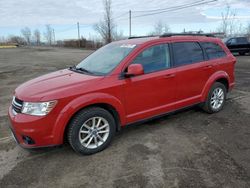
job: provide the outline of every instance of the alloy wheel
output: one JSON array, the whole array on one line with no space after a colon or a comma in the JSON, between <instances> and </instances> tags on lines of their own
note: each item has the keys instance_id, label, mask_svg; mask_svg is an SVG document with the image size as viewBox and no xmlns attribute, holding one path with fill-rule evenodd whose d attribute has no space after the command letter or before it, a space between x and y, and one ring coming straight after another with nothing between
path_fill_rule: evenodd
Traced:
<instances>
[{"instance_id":1,"label":"alloy wheel","mask_svg":"<svg viewBox=\"0 0 250 188\"><path fill-rule=\"evenodd\" d=\"M211 106L214 110L216 110L220 109L224 101L225 94L224 93L223 89L221 88L215 88L212 94L210 102Z\"/></svg>"},{"instance_id":2,"label":"alloy wheel","mask_svg":"<svg viewBox=\"0 0 250 188\"><path fill-rule=\"evenodd\" d=\"M94 149L101 146L107 139L109 135L110 131L110 126L108 122L105 118L101 117L93 117L84 122L79 131L79 140L81 144L85 147L89 149Z\"/></svg>"}]
</instances>

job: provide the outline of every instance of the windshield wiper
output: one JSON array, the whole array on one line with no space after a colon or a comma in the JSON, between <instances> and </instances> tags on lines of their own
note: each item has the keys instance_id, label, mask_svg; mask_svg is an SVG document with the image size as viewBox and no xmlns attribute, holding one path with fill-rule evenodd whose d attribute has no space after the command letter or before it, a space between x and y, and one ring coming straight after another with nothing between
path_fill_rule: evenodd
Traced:
<instances>
[{"instance_id":1,"label":"windshield wiper","mask_svg":"<svg viewBox=\"0 0 250 188\"><path fill-rule=\"evenodd\" d=\"M69 69L71 70L75 70L76 69L76 65L72 65L74 66L70 66Z\"/></svg>"},{"instance_id":2,"label":"windshield wiper","mask_svg":"<svg viewBox=\"0 0 250 188\"><path fill-rule=\"evenodd\" d=\"M76 68L76 70L79 70L86 73L93 74L93 73L85 69L80 67L81 68Z\"/></svg>"},{"instance_id":3,"label":"windshield wiper","mask_svg":"<svg viewBox=\"0 0 250 188\"><path fill-rule=\"evenodd\" d=\"M89 74L93 74L93 73L85 69L80 67L81 68L78 68L74 65L68 68L71 70L73 70L83 72Z\"/></svg>"}]
</instances>

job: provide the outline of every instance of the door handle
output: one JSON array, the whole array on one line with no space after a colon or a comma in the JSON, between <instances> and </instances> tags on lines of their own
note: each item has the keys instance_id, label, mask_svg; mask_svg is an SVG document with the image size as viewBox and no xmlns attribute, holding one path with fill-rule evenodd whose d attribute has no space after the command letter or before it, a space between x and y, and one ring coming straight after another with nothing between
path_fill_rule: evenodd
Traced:
<instances>
[{"instance_id":1,"label":"door handle","mask_svg":"<svg viewBox=\"0 0 250 188\"><path fill-rule=\"evenodd\" d=\"M210 69L214 66L210 65L206 65L208 66L204 66L203 69Z\"/></svg>"},{"instance_id":2,"label":"door handle","mask_svg":"<svg viewBox=\"0 0 250 188\"><path fill-rule=\"evenodd\" d=\"M168 75L165 75L162 77L166 79L175 77L175 74L166 74Z\"/></svg>"}]
</instances>

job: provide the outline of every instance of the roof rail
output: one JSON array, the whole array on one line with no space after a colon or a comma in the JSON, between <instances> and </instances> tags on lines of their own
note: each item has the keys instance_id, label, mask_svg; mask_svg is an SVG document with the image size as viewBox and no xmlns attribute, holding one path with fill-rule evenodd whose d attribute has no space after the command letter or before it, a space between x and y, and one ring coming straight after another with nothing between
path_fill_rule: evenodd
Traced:
<instances>
[{"instance_id":1,"label":"roof rail","mask_svg":"<svg viewBox=\"0 0 250 188\"><path fill-rule=\"evenodd\" d=\"M134 36L127 38L130 39L143 38L154 37L158 37L154 35L149 35L147 36Z\"/></svg>"},{"instance_id":2,"label":"roof rail","mask_svg":"<svg viewBox=\"0 0 250 188\"><path fill-rule=\"evenodd\" d=\"M216 37L212 34L206 33L207 34L203 33L205 34L200 34L196 33L198 34L192 33L166 33L162 35L159 37L164 37L179 36L201 36L212 37Z\"/></svg>"}]
</instances>

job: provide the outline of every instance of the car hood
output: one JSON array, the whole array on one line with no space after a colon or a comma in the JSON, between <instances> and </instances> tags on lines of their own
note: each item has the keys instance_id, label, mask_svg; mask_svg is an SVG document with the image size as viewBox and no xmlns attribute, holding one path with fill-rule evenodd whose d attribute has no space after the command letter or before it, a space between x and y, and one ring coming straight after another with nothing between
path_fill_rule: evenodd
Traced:
<instances>
[{"instance_id":1,"label":"car hood","mask_svg":"<svg viewBox=\"0 0 250 188\"><path fill-rule=\"evenodd\" d=\"M42 101L58 99L86 91L88 87L94 84L96 85L98 81L102 79L102 76L96 76L83 74L79 73L66 69L60 70L55 72L44 75L26 82L18 87L15 91L15 96L20 99L26 101L32 102L33 101Z\"/></svg>"}]
</instances>

